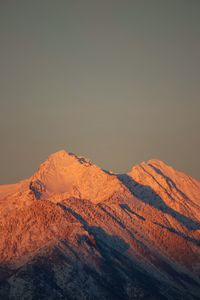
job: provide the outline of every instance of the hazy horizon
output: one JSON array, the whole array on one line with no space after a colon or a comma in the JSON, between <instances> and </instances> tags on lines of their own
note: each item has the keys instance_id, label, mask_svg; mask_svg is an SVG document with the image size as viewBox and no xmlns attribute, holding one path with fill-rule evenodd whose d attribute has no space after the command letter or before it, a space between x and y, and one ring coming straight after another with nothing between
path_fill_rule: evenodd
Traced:
<instances>
[{"instance_id":1,"label":"hazy horizon","mask_svg":"<svg viewBox=\"0 0 200 300\"><path fill-rule=\"evenodd\" d=\"M30 176L49 155L61 149L85 156L102 168L120 173L128 172L133 165L152 159L159 159L179 170L200 179L200 164L199 160L200 146L199 130L200 126L199 114L200 110L200 2L195 0L187 1L178 0L170 1L69 1L22 1L10 2L2 0L0 6L0 37L1 41L0 62L0 131L1 139L0 162L0 184L13 183Z\"/></svg>"}]
</instances>

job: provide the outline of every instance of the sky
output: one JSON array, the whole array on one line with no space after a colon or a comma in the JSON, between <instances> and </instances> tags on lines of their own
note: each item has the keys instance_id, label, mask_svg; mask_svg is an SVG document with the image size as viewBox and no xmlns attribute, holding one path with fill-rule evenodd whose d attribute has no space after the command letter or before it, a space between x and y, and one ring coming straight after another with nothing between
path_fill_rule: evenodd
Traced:
<instances>
[{"instance_id":1,"label":"sky","mask_svg":"<svg viewBox=\"0 0 200 300\"><path fill-rule=\"evenodd\" d=\"M194 0L120 0L84 0L58 1L46 0L22 1L0 0L0 180L0 184L13 183L32 175L41 163L52 153L61 149L85 156L101 167L116 172L127 172L134 165L152 158L157 158L190 175L200 179L200 98L200 0Z\"/></svg>"}]
</instances>

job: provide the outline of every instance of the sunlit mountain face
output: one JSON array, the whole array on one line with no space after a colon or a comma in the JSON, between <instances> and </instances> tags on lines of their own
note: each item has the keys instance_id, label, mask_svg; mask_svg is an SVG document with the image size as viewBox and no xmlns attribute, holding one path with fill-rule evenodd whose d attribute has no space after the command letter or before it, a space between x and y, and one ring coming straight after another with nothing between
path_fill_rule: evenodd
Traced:
<instances>
[{"instance_id":1,"label":"sunlit mountain face","mask_svg":"<svg viewBox=\"0 0 200 300\"><path fill-rule=\"evenodd\" d=\"M40 166L33 176L16 184L0 186L0 299L117 299L200 299L200 181L178 171L158 160L151 160L135 166L126 174L114 174L100 168L87 159L62 150L53 154Z\"/></svg>"}]
</instances>

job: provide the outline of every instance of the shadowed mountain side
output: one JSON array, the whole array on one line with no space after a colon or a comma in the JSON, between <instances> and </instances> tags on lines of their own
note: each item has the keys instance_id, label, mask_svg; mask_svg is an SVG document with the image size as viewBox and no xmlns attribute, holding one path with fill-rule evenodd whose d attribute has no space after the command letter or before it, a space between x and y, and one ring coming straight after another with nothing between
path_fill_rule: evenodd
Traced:
<instances>
[{"instance_id":1,"label":"shadowed mountain side","mask_svg":"<svg viewBox=\"0 0 200 300\"><path fill-rule=\"evenodd\" d=\"M130 217L130 214L132 214L136 216L140 219L144 221L145 221L145 218L142 216L141 216L132 210L127 204L123 203L119 205Z\"/></svg>"},{"instance_id":2,"label":"shadowed mountain side","mask_svg":"<svg viewBox=\"0 0 200 300\"><path fill-rule=\"evenodd\" d=\"M70 208L60 204L58 205L67 215L67 219L70 214L83 225L85 231L78 231L73 244L69 239L56 240L50 247L45 249L26 264L15 270L6 269L6 267L2 268L0 284L0 299L21 299L23 293L24 299L110 299L134 299L133 296L139 299L165 299L165 296L161 297L156 287L158 283L156 279L151 277L145 271L136 266L126 257L125 253L130 246L120 237L106 233L104 229L96 226L89 226L82 216L74 211ZM163 284L159 284L165 291L167 287ZM174 290L175 295L179 292Z\"/></svg>"},{"instance_id":3,"label":"shadowed mountain side","mask_svg":"<svg viewBox=\"0 0 200 300\"><path fill-rule=\"evenodd\" d=\"M26 216L25 211L30 212L24 220L30 231L35 233L29 241L30 245L40 248L41 244L36 245L39 236L43 236L43 248L22 265L9 273L2 265L2 278L0 284L0 299L18 300L25 299L48 299L52 300L79 299L117 300L148 299L156 300L167 299L195 299L195 295L200 287L188 271L178 271L175 264L154 252L152 248L137 239L128 215L126 219L118 219L120 213L133 214L138 222L146 223L138 214L133 212L133 208L126 203L121 203L120 209L118 203L109 207L104 203L96 205L87 200L73 199L68 199L63 203L56 204L43 200L34 202L33 206L23 209L23 214L16 212L18 219L17 225L18 231L16 238L23 232L24 226L19 226L19 222ZM147 260L145 264L140 260L136 259L135 253L137 249ZM51 240L50 246L44 238L47 234ZM46 226L41 231L41 217ZM15 248L15 241L12 237L11 249ZM191 294L186 292L188 288L192 290ZM134 248L133 243L137 243L138 247ZM56 212L55 216L51 217L52 212ZM16 229L12 227L14 234ZM46 222L49 217L50 221Z\"/></svg>"},{"instance_id":4,"label":"shadowed mountain side","mask_svg":"<svg viewBox=\"0 0 200 300\"><path fill-rule=\"evenodd\" d=\"M135 197L159 210L163 211L165 213L170 215L174 218L179 222L183 224L187 229L192 230L196 230L200 229L200 223L193 220L176 211L167 205L166 204L160 196L155 193L153 189L149 186L144 185L140 184L137 182L130 176L126 174L120 174L119 176L118 174L118 179L124 184Z\"/></svg>"},{"instance_id":5,"label":"shadowed mountain side","mask_svg":"<svg viewBox=\"0 0 200 300\"><path fill-rule=\"evenodd\" d=\"M85 221L81 215L77 213L69 207L66 206L60 203L57 205L69 213L71 213L73 217L74 217L82 224L84 228L89 234L93 235L95 239L95 243L98 248L101 248L103 243L107 244L110 247L119 251L122 253L129 249L129 245L123 241L120 237L116 236L112 236L106 233L101 227L93 226L89 226L87 222Z\"/></svg>"},{"instance_id":6,"label":"shadowed mountain side","mask_svg":"<svg viewBox=\"0 0 200 300\"><path fill-rule=\"evenodd\" d=\"M150 277L145 271L132 264L128 258L112 248L108 246L102 245L100 250L91 250L92 246L88 251L88 242L81 235L79 248L75 247L65 240L61 240L49 253L38 256L15 272L10 276L9 281L0 281L0 295L1 299L15 299L20 300L22 290L24 299L35 299L40 300L44 299L57 300L63 300L67 299L72 300L89 299L108 300L148 299L153 300L178 299L185 299L181 292L174 287L169 292L167 284L159 282L154 278ZM87 258L89 253L90 259Z\"/></svg>"},{"instance_id":7,"label":"shadowed mountain side","mask_svg":"<svg viewBox=\"0 0 200 300\"><path fill-rule=\"evenodd\" d=\"M165 299L176 300L197 299L190 292L186 293L187 288L192 286L198 289L198 283L185 273L178 272L174 266L166 261L160 256L152 256L152 261L158 270L163 269L166 275L165 280L161 280L153 273L149 273L148 267L141 264L130 256L128 252L130 246L123 236L106 232L101 226L89 225L90 220L85 218L83 211L90 215L92 210L102 205L95 205L88 201L72 199L77 202L76 207L77 211L66 204L73 205L69 202L56 204L50 204L56 209L61 210L66 213L66 217L76 221L73 226L77 226L76 234L71 238L63 235L62 239L57 240L51 245L38 254L18 269L5 274L0 281L0 299L13 299L17 300L26 299L36 299L63 300L67 299L76 300L84 299L113 300L122 300L145 299L158 300ZM132 209L124 203L120 207L128 213L133 213ZM101 224L100 220L96 220L97 223ZM112 223L110 218L110 225L112 229ZM140 219L139 215L135 216ZM82 226L78 226L79 222Z\"/></svg>"},{"instance_id":8,"label":"shadowed mountain side","mask_svg":"<svg viewBox=\"0 0 200 300\"><path fill-rule=\"evenodd\" d=\"M186 199L187 200L189 199L187 195L180 190L171 178L165 175L159 168L154 166L154 165L149 163L148 165L158 174L165 178L165 179L169 186L173 187L178 193L182 195L182 197Z\"/></svg>"},{"instance_id":9,"label":"shadowed mountain side","mask_svg":"<svg viewBox=\"0 0 200 300\"><path fill-rule=\"evenodd\" d=\"M167 230L187 240L197 245L198 246L200 246L200 240L198 239L196 239L187 235L183 234L185 233L180 232L175 229L171 227L165 226L164 225L157 222L154 222L154 224L156 224L162 228Z\"/></svg>"}]
</instances>

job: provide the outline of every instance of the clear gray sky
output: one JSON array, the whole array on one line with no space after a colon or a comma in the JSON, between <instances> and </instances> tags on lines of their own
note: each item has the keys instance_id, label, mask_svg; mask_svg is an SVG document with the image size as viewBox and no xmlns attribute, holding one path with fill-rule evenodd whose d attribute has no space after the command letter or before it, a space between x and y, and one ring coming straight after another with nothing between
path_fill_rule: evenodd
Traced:
<instances>
[{"instance_id":1,"label":"clear gray sky","mask_svg":"<svg viewBox=\"0 0 200 300\"><path fill-rule=\"evenodd\" d=\"M200 179L200 98L200 0L194 0L120 0L98 0L56 1L46 0L22 1L0 0L0 179L0 183L8 183L15 182L31 175L42 161L51 153L61 149L84 155L103 168L110 169L116 172L127 172L132 165L151 158L158 158L195 177Z\"/></svg>"}]
</instances>

